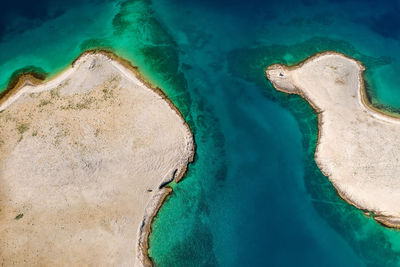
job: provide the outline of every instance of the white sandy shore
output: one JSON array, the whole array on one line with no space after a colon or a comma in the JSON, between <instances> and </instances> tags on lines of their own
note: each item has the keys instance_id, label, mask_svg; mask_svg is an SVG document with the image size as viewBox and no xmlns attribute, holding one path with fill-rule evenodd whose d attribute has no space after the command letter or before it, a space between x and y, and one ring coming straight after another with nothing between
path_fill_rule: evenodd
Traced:
<instances>
[{"instance_id":1,"label":"white sandy shore","mask_svg":"<svg viewBox=\"0 0 400 267\"><path fill-rule=\"evenodd\" d=\"M0 106L0 264L6 266L141 266L150 264L147 257L147 238L152 217L169 191L165 188L158 188L165 182L181 178L194 154L194 140L189 128L172 104L147 84L129 67L104 53L87 53L74 62L73 66L52 80L40 85L33 86L27 85L15 90ZM17 214L23 214L22 218L16 220Z\"/></svg>"},{"instance_id":2,"label":"white sandy shore","mask_svg":"<svg viewBox=\"0 0 400 267\"><path fill-rule=\"evenodd\" d=\"M376 220L390 227L400 228L400 119L386 115L370 107L366 101L365 92L362 75L364 68L360 62L335 52L318 54L293 67L288 67L276 64L269 67L266 72L268 78L277 90L292 94L298 94L302 96L311 104L318 114L319 120L319 138L315 154L316 162L322 171L330 180L344 199L359 208L373 213Z\"/></svg>"}]
</instances>

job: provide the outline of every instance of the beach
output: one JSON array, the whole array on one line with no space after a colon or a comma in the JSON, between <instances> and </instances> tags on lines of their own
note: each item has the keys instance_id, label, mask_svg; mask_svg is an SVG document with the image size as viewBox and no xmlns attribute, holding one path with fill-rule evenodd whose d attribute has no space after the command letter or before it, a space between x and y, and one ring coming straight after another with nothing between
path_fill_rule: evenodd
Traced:
<instances>
[{"instance_id":1,"label":"beach","mask_svg":"<svg viewBox=\"0 0 400 267\"><path fill-rule=\"evenodd\" d=\"M147 253L151 222L165 198L172 190L165 186L171 181L179 181L184 176L188 164L193 161L195 146L192 133L179 111L166 97L159 88L155 88L144 80L130 63L109 52L101 51L87 51L75 60L69 68L49 81L33 81L26 77L20 77L20 81L4 95L0 103L0 182L1 188L0 193L0 261L3 265L60 266L108 266L112 265L147 266L152 264Z\"/></svg>"},{"instance_id":2,"label":"beach","mask_svg":"<svg viewBox=\"0 0 400 267\"><path fill-rule=\"evenodd\" d=\"M308 101L318 115L318 124L319 130L317 147L315 153L315 161L323 173L327 176L343 199L362 210L367 214L371 213L375 220L389 227L400 228L400 207L396 204L400 201L399 188L400 184L398 163L400 159L400 144L397 140L400 136L400 120L393 114L377 110L368 103L364 86L363 73L365 69L362 63L336 52L326 52L317 54L294 66L289 67L277 64L269 66L266 71L267 77L277 90L290 94L298 94Z\"/></svg>"}]
</instances>

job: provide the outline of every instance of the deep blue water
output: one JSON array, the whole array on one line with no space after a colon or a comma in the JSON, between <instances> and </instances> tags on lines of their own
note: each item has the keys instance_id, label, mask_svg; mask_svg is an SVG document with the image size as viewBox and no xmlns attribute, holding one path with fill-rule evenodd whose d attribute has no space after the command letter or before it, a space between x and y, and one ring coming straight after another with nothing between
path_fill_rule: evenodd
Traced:
<instances>
[{"instance_id":1,"label":"deep blue water","mask_svg":"<svg viewBox=\"0 0 400 267\"><path fill-rule=\"evenodd\" d=\"M51 76L67 66L83 50L97 47L110 49L136 63L147 78L161 87L181 110L194 132L197 145L196 161L191 165L187 176L181 183L172 185L174 192L162 208L154 222L150 243L150 255L158 266L400 266L400 232L384 228L339 198L330 182L319 171L313 158L317 134L317 118L308 104L299 97L276 93L264 76L264 68L273 63L293 64L317 52L329 50L339 51L362 61L367 66L366 78L372 103L383 108L395 110L400 109L400 64L400 36L399 1L273 1L210 1L147 0L125 1L41 1L22 4L6 3L0 11L0 83L4 88L12 72L23 68L42 71Z\"/></svg>"}]
</instances>

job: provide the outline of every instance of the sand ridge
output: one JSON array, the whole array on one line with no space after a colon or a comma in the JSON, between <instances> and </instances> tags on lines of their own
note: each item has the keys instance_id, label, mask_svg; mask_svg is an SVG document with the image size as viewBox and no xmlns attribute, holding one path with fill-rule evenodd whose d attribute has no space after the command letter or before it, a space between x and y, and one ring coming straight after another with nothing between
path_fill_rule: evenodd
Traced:
<instances>
[{"instance_id":1,"label":"sand ridge","mask_svg":"<svg viewBox=\"0 0 400 267\"><path fill-rule=\"evenodd\" d=\"M313 56L295 66L290 67L278 64L270 65L266 71L267 77L277 90L291 94L299 94L308 101L318 115L319 125L318 143L315 153L315 159L322 172L329 178L342 198L366 212L372 212L375 219L386 226L400 228L400 208L398 204L400 200L400 145L398 141L400 136L400 118L381 112L370 106L366 98L363 77L364 66L358 61L335 52L325 52Z\"/></svg>"},{"instance_id":2,"label":"sand ridge","mask_svg":"<svg viewBox=\"0 0 400 267\"><path fill-rule=\"evenodd\" d=\"M107 266L112 265L133 266L152 265L147 253L148 241L151 221L170 189L159 186L173 179L178 180L182 178L189 162L193 161L195 146L192 133L179 112L158 88L151 87L127 62L108 52L100 51L89 51L74 61L71 67L53 79L42 84L34 84L27 81L10 91L0 104L0 261L2 265L63 266Z\"/></svg>"}]
</instances>

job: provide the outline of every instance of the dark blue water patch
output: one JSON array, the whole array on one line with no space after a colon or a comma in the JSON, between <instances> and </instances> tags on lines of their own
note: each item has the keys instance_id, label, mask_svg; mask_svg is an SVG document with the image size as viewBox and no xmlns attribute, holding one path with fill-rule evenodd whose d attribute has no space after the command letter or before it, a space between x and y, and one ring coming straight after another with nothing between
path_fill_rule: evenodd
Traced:
<instances>
[{"instance_id":1,"label":"dark blue water patch","mask_svg":"<svg viewBox=\"0 0 400 267\"><path fill-rule=\"evenodd\" d=\"M8 34L19 34L39 26L45 22L56 18L64 14L67 10L84 3L90 3L94 4L104 2L107 0L87 0L83 1L79 0L71 0L67 1L61 0L38 0L34 1L26 0L22 1L4 1L1 3L0 14L0 42Z\"/></svg>"},{"instance_id":2,"label":"dark blue water patch","mask_svg":"<svg viewBox=\"0 0 400 267\"><path fill-rule=\"evenodd\" d=\"M6 1L2 4L0 12L1 20L11 20L13 16L19 15L27 19L40 19L40 20L53 17L65 9L59 9L58 8L59 12L50 12L51 8L57 1L41 0L34 1ZM61 4L61 1L58 1L58 5Z\"/></svg>"},{"instance_id":3,"label":"dark blue water patch","mask_svg":"<svg viewBox=\"0 0 400 267\"><path fill-rule=\"evenodd\" d=\"M400 20L399 16L400 10L398 6L396 6L390 11L373 18L371 21L370 25L371 29L378 33L384 37L390 37L388 38L398 39L400 30Z\"/></svg>"},{"instance_id":4,"label":"dark blue water patch","mask_svg":"<svg viewBox=\"0 0 400 267\"><path fill-rule=\"evenodd\" d=\"M206 8L205 12L210 11L218 10L221 14L227 14L235 16L238 20L243 19L245 23L250 25L255 17L261 16L267 19L272 19L277 18L278 14L276 13L277 11L274 7L279 6L279 3L290 6L291 5L296 5L296 0L285 1L283 2L279 0L270 0L266 1L260 0L250 0L245 3L241 0L220 0L216 1L210 0L205 0L200 2L198 1L190 1L194 6L198 5L199 7ZM182 0L171 0L170 2L176 5L185 5L189 2ZM195 13L198 11L194 10L193 11L189 11L187 15L190 16L191 12Z\"/></svg>"},{"instance_id":5,"label":"dark blue water patch","mask_svg":"<svg viewBox=\"0 0 400 267\"><path fill-rule=\"evenodd\" d=\"M52 8L56 1L37 0L39 1L7 1L2 4L0 11L0 40L3 39L4 35L8 33L15 33L13 34L21 33L27 30L38 26L45 21L55 18L61 15L65 12L65 5L62 3L66 1L59 1L59 6L55 9Z\"/></svg>"},{"instance_id":6,"label":"dark blue water patch","mask_svg":"<svg viewBox=\"0 0 400 267\"><path fill-rule=\"evenodd\" d=\"M399 1L388 0L390 1L369 2L370 10L374 10L374 12L360 12L360 14L355 16L354 21L367 26L373 31L385 38L391 38L397 40L400 36L400 18L398 14L400 13L400 5ZM358 3L363 5L369 4L362 1ZM363 9L363 6L359 7Z\"/></svg>"}]
</instances>

